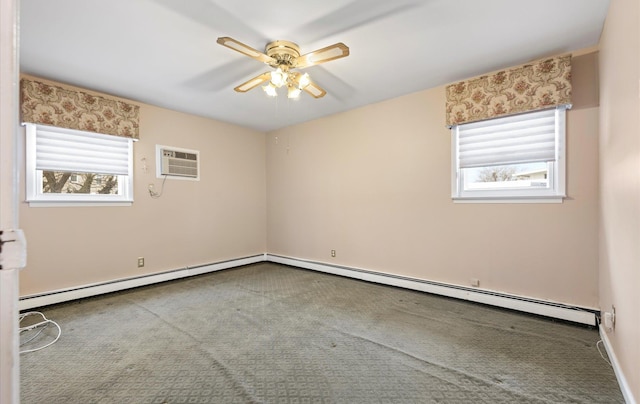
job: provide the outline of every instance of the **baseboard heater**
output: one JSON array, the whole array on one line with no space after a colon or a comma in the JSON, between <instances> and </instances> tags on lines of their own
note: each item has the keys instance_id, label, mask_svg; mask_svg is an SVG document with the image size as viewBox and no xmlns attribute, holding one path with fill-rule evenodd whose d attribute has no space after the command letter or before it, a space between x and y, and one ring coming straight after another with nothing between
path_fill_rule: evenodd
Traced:
<instances>
[{"instance_id":1,"label":"baseboard heater","mask_svg":"<svg viewBox=\"0 0 640 404\"><path fill-rule=\"evenodd\" d=\"M265 254L260 254L253 256L194 266L189 266L182 268L154 274L117 280L50 292L44 294L24 296L20 298L18 308L20 311L74 300L128 289L202 274L266 261Z\"/></svg>"},{"instance_id":2,"label":"baseboard heater","mask_svg":"<svg viewBox=\"0 0 640 404\"><path fill-rule=\"evenodd\" d=\"M21 296L18 307L21 311L88 297L202 274L267 261L382 284L430 293L549 317L594 326L599 312L598 310L567 305L479 289L473 289L460 286L376 272L357 268L341 266L270 254L260 254L254 256L183 268L155 274L117 280L50 292L45 294Z\"/></svg>"},{"instance_id":3,"label":"baseboard heater","mask_svg":"<svg viewBox=\"0 0 640 404\"><path fill-rule=\"evenodd\" d=\"M275 255L267 254L267 261L363 280L371 282L410 289L504 308L583 324L593 326L597 325L596 321L599 311L595 309L585 308L501 293L449 284L442 283L376 272L355 268L335 265Z\"/></svg>"}]
</instances>

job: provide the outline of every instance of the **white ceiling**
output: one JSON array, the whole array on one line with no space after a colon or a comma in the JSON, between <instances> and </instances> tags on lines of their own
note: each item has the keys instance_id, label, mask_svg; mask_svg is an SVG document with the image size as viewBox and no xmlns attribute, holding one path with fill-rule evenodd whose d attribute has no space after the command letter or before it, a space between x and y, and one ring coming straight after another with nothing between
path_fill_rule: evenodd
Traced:
<instances>
[{"instance_id":1,"label":"white ceiling","mask_svg":"<svg viewBox=\"0 0 640 404\"><path fill-rule=\"evenodd\" d=\"M139 101L264 131L268 131L545 57L597 46L610 0L607 0L232 0L22 0L20 6L20 63L22 72ZM329 92L324 98L314 99L304 92L298 100L289 100L284 93L276 98L268 98L259 87L243 94L232 90L235 86L271 68L266 65L217 44L216 39L221 36L229 36L262 51L267 43L279 39L297 42L303 54L341 41L350 48L350 56L306 69L314 81Z\"/></svg>"}]
</instances>

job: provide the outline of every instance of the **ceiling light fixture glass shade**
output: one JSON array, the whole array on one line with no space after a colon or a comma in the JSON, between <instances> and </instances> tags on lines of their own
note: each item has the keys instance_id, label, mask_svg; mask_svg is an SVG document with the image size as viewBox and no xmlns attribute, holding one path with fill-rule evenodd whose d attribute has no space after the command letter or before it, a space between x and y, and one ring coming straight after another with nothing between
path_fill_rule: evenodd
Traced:
<instances>
[{"instance_id":1,"label":"ceiling light fixture glass shade","mask_svg":"<svg viewBox=\"0 0 640 404\"><path fill-rule=\"evenodd\" d=\"M289 86L288 89L288 98L293 99L297 99L299 96L301 92L302 91L298 88L293 86Z\"/></svg>"},{"instance_id":2,"label":"ceiling light fixture glass shade","mask_svg":"<svg viewBox=\"0 0 640 404\"><path fill-rule=\"evenodd\" d=\"M299 88L302 89L303 89L308 86L311 82L308 72L299 77L298 84Z\"/></svg>"},{"instance_id":3,"label":"ceiling light fixture glass shade","mask_svg":"<svg viewBox=\"0 0 640 404\"><path fill-rule=\"evenodd\" d=\"M271 97L276 97L277 95L276 87L270 82L270 83L262 87L266 94Z\"/></svg>"},{"instance_id":4,"label":"ceiling light fixture glass shade","mask_svg":"<svg viewBox=\"0 0 640 404\"><path fill-rule=\"evenodd\" d=\"M296 72L289 72L287 67L278 66L277 69L269 73L270 80L266 85L262 87L266 94L271 97L277 97L277 89L286 86L288 91L287 96L291 99L296 99L300 97L301 92L311 84L311 80L308 73L303 74Z\"/></svg>"},{"instance_id":5,"label":"ceiling light fixture glass shade","mask_svg":"<svg viewBox=\"0 0 640 404\"><path fill-rule=\"evenodd\" d=\"M287 72L283 71L279 66L275 71L271 72L271 82L275 87L279 88L283 86L283 85L287 83L288 76Z\"/></svg>"}]
</instances>

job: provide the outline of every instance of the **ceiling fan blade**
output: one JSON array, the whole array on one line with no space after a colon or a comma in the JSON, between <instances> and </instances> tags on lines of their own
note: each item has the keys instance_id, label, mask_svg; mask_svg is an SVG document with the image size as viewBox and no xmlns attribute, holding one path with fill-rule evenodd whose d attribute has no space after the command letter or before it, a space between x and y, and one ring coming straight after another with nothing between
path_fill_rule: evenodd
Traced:
<instances>
[{"instance_id":1,"label":"ceiling fan blade","mask_svg":"<svg viewBox=\"0 0 640 404\"><path fill-rule=\"evenodd\" d=\"M323 83L323 87L327 93L332 95L332 97L343 101L348 99L354 95L356 91L354 87L349 82L344 80L337 75L332 73L326 68L321 65L319 66L313 66L306 70L316 83Z\"/></svg>"},{"instance_id":2,"label":"ceiling fan blade","mask_svg":"<svg viewBox=\"0 0 640 404\"><path fill-rule=\"evenodd\" d=\"M255 63L247 58L234 58L234 59L220 66L210 69L205 70L183 82L187 87L201 91L213 91L215 92L228 89L230 83L239 83L247 77L252 77L259 73L263 68L262 64Z\"/></svg>"},{"instance_id":3,"label":"ceiling fan blade","mask_svg":"<svg viewBox=\"0 0 640 404\"><path fill-rule=\"evenodd\" d=\"M266 72L249 80L233 89L237 92L246 92L256 87L265 82L269 81L271 78L271 72Z\"/></svg>"},{"instance_id":4,"label":"ceiling fan blade","mask_svg":"<svg viewBox=\"0 0 640 404\"><path fill-rule=\"evenodd\" d=\"M217 43L250 57L267 64L275 63L277 61L269 56L255 49L232 38L228 37L220 37L217 39Z\"/></svg>"},{"instance_id":5,"label":"ceiling fan blade","mask_svg":"<svg viewBox=\"0 0 640 404\"><path fill-rule=\"evenodd\" d=\"M323 97L326 93L326 91L313 82L309 82L311 83L302 89L315 98L319 98Z\"/></svg>"},{"instance_id":6,"label":"ceiling fan blade","mask_svg":"<svg viewBox=\"0 0 640 404\"><path fill-rule=\"evenodd\" d=\"M345 57L349 55L349 49L344 43L337 43L321 49L300 56L296 59L295 68L303 68L323 63Z\"/></svg>"},{"instance_id":7,"label":"ceiling fan blade","mask_svg":"<svg viewBox=\"0 0 640 404\"><path fill-rule=\"evenodd\" d=\"M392 1L384 0L352 0L336 10L318 18L311 22L304 24L298 31L289 33L288 37L294 38L301 43L311 43L365 26L365 25L380 21L399 13L403 13L413 8L422 6L429 2L418 0L396 0Z\"/></svg>"},{"instance_id":8,"label":"ceiling fan blade","mask_svg":"<svg viewBox=\"0 0 640 404\"><path fill-rule=\"evenodd\" d=\"M253 27L246 23L242 16L237 16L228 11L223 7L216 4L220 1L202 0L176 1L177 0L149 0L148 2L155 3L162 7L183 17L193 21L215 32L241 32L245 40L257 41L256 43L266 42L268 38L262 33L257 31Z\"/></svg>"}]
</instances>

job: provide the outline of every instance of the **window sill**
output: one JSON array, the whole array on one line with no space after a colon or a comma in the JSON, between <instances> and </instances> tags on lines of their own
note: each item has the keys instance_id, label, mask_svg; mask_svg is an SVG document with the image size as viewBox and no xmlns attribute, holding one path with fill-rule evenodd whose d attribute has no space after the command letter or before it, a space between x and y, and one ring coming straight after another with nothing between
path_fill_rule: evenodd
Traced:
<instances>
[{"instance_id":1,"label":"window sill","mask_svg":"<svg viewBox=\"0 0 640 404\"><path fill-rule=\"evenodd\" d=\"M503 204L539 204L558 203L562 203L566 196L545 196L543 197L452 197L453 203L480 203Z\"/></svg>"},{"instance_id":2,"label":"window sill","mask_svg":"<svg viewBox=\"0 0 640 404\"><path fill-rule=\"evenodd\" d=\"M111 202L107 201L97 201L93 202L89 201L27 201L30 207L38 207L36 208L45 207L103 207L110 206L108 207L123 206L132 206L133 202L131 201L115 201Z\"/></svg>"}]
</instances>

